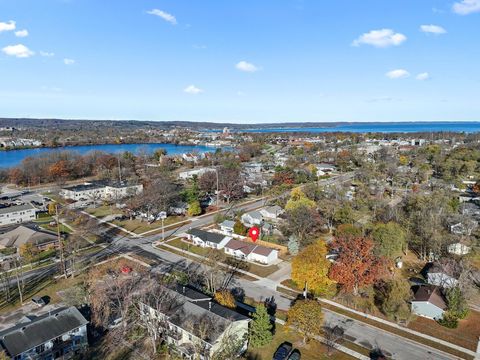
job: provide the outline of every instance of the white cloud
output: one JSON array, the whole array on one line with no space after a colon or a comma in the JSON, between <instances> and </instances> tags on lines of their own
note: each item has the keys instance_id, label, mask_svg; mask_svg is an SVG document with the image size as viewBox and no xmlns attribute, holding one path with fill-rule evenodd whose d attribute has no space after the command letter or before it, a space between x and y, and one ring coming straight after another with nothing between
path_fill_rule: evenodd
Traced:
<instances>
[{"instance_id":1,"label":"white cloud","mask_svg":"<svg viewBox=\"0 0 480 360\"><path fill-rule=\"evenodd\" d=\"M148 14L157 16L174 25L178 24L177 23L176 17L168 13L158 9L153 9L149 11L147 11Z\"/></svg>"},{"instance_id":2,"label":"white cloud","mask_svg":"<svg viewBox=\"0 0 480 360\"><path fill-rule=\"evenodd\" d=\"M16 26L16 22L11 20L8 22L0 22L0 32L7 31L11 31L15 30Z\"/></svg>"},{"instance_id":3,"label":"white cloud","mask_svg":"<svg viewBox=\"0 0 480 360\"><path fill-rule=\"evenodd\" d=\"M430 78L430 76L428 72L425 72L418 74L416 77L417 80L419 80L423 81L431 79Z\"/></svg>"},{"instance_id":4,"label":"white cloud","mask_svg":"<svg viewBox=\"0 0 480 360\"><path fill-rule=\"evenodd\" d=\"M192 46L194 47L193 48L198 50L202 50L207 49L207 46L206 45L196 44Z\"/></svg>"},{"instance_id":5,"label":"white cloud","mask_svg":"<svg viewBox=\"0 0 480 360\"><path fill-rule=\"evenodd\" d=\"M383 48L393 46L397 46L401 44L407 40L406 36L400 33L396 33L391 29L382 29L378 30L373 30L367 33L362 34L360 37L353 41L352 46L359 46L363 44L371 45L375 47Z\"/></svg>"},{"instance_id":6,"label":"white cloud","mask_svg":"<svg viewBox=\"0 0 480 360\"><path fill-rule=\"evenodd\" d=\"M410 76L410 74L407 70L403 69L396 69L391 71L390 71L385 74L388 78L393 79L397 79L406 78Z\"/></svg>"},{"instance_id":7,"label":"white cloud","mask_svg":"<svg viewBox=\"0 0 480 360\"><path fill-rule=\"evenodd\" d=\"M192 84L192 85L187 86L184 90L184 92L189 94L196 95L204 92L205 91L201 89Z\"/></svg>"},{"instance_id":8,"label":"white cloud","mask_svg":"<svg viewBox=\"0 0 480 360\"><path fill-rule=\"evenodd\" d=\"M40 51L39 54L44 57L53 57L55 54L52 52Z\"/></svg>"},{"instance_id":9,"label":"white cloud","mask_svg":"<svg viewBox=\"0 0 480 360\"><path fill-rule=\"evenodd\" d=\"M477 12L480 12L480 0L462 0L462 1L454 3L452 8L455 13L462 15L466 15Z\"/></svg>"},{"instance_id":10,"label":"white cloud","mask_svg":"<svg viewBox=\"0 0 480 360\"><path fill-rule=\"evenodd\" d=\"M28 30L24 29L25 30L20 30L15 32L15 36L18 37L27 37L29 35Z\"/></svg>"},{"instance_id":11,"label":"white cloud","mask_svg":"<svg viewBox=\"0 0 480 360\"><path fill-rule=\"evenodd\" d=\"M238 70L246 72L251 72L251 73L255 72L259 70L259 68L253 64L245 61L239 61L235 66Z\"/></svg>"},{"instance_id":12,"label":"white cloud","mask_svg":"<svg viewBox=\"0 0 480 360\"><path fill-rule=\"evenodd\" d=\"M7 46L2 49L2 52L6 54L6 55L13 56L20 58L27 58L34 55L35 53L22 44L16 44L18 45L13 45Z\"/></svg>"},{"instance_id":13,"label":"white cloud","mask_svg":"<svg viewBox=\"0 0 480 360\"><path fill-rule=\"evenodd\" d=\"M63 61L65 65L71 65L75 64L75 60L73 59L68 58L64 58Z\"/></svg>"},{"instance_id":14,"label":"white cloud","mask_svg":"<svg viewBox=\"0 0 480 360\"><path fill-rule=\"evenodd\" d=\"M421 25L420 28L421 31L425 33L427 33L438 34L438 35L447 33L447 32L443 27L435 25Z\"/></svg>"}]
</instances>

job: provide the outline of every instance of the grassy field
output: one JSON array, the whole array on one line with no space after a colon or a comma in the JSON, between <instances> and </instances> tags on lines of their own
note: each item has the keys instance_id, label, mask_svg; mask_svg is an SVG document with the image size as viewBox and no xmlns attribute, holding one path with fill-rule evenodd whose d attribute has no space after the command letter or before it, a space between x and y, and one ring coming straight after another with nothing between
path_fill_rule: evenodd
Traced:
<instances>
[{"instance_id":1,"label":"grassy field","mask_svg":"<svg viewBox=\"0 0 480 360\"><path fill-rule=\"evenodd\" d=\"M472 350L476 349L478 339L480 335L480 313L472 311L466 319L460 321L458 329L449 329L442 326L434 321L425 318L419 317L409 323L408 328L449 342ZM361 316L345 310L323 303L322 306L336 312L364 322L398 335L405 337L455 355L463 358L467 355L444 346L401 330L373 320L367 319ZM294 283L290 279L282 282L283 285L291 288L297 290ZM294 291L290 294L288 290L277 288L277 290L288 295L295 295Z\"/></svg>"},{"instance_id":2,"label":"grassy field","mask_svg":"<svg viewBox=\"0 0 480 360\"><path fill-rule=\"evenodd\" d=\"M423 338L399 329L377 321L365 318L349 311L344 310L328 304L322 303L322 306L332 311L349 317L371 325L375 327L417 342L440 350L456 356L463 359L471 359L473 358L462 352L455 350L451 348ZM444 339L450 342L455 343L455 339L449 338L451 339ZM438 334L428 334L435 337L442 338ZM418 330L426 333L424 328L424 330ZM436 322L431 321L432 325Z\"/></svg>"},{"instance_id":3,"label":"grassy field","mask_svg":"<svg viewBox=\"0 0 480 360\"><path fill-rule=\"evenodd\" d=\"M29 302L32 297L36 295L41 296L46 296L50 297L50 303L58 303L61 299L58 294L59 291L66 289L79 284L83 283L86 275L84 274L80 274L74 278L62 279L55 280L52 278L47 278L41 282L37 284L32 288L25 292L24 297L24 303ZM20 303L18 297L14 302L7 305L3 303L0 304L1 308L0 313L8 313L13 311L20 307Z\"/></svg>"},{"instance_id":4,"label":"grassy field","mask_svg":"<svg viewBox=\"0 0 480 360\"><path fill-rule=\"evenodd\" d=\"M148 222L135 219L131 220L115 220L111 222L129 231L139 234L143 233L147 231L156 230L161 231L162 226L161 221L156 221L152 223L148 223ZM170 225L182 221L188 221L183 217L175 216L171 216L164 221L165 229Z\"/></svg>"},{"instance_id":5,"label":"grassy field","mask_svg":"<svg viewBox=\"0 0 480 360\"><path fill-rule=\"evenodd\" d=\"M252 360L258 360L271 359L277 348L285 341L292 343L300 352L302 356L302 359L315 359L324 360L328 359L337 360L349 360L354 358L344 353L336 351L329 355L328 355L326 346L317 341L312 341L306 345L301 344L302 340L301 336L297 333L281 325L277 324L276 327L276 332L271 343L263 347L255 349L249 349L247 353L247 359Z\"/></svg>"},{"instance_id":6,"label":"grassy field","mask_svg":"<svg viewBox=\"0 0 480 360\"><path fill-rule=\"evenodd\" d=\"M418 317L413 321L409 323L408 328L418 331L461 346L475 351L477 346L477 342L480 336L480 313L475 311L471 311L465 320L460 320L458 328L454 329L450 329L443 326L434 321L422 317Z\"/></svg>"},{"instance_id":7,"label":"grassy field","mask_svg":"<svg viewBox=\"0 0 480 360\"><path fill-rule=\"evenodd\" d=\"M41 227L45 229L56 233L57 231L57 227L56 225L52 226L48 223L39 225ZM71 232L71 230L69 228L62 224L60 224L60 232L70 234Z\"/></svg>"},{"instance_id":8,"label":"grassy field","mask_svg":"<svg viewBox=\"0 0 480 360\"><path fill-rule=\"evenodd\" d=\"M85 211L94 216L98 218L102 218L109 215L120 213L122 211L109 206L104 205L94 208L87 208Z\"/></svg>"}]
</instances>

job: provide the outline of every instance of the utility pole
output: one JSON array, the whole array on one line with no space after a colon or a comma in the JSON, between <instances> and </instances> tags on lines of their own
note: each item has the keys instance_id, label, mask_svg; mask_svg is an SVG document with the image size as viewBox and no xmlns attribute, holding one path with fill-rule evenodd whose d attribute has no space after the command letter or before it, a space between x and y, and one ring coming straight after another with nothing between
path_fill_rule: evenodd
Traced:
<instances>
[{"instance_id":1,"label":"utility pole","mask_svg":"<svg viewBox=\"0 0 480 360\"><path fill-rule=\"evenodd\" d=\"M121 168L120 158L120 154L118 154L117 158L119 173L119 180L120 184L122 183Z\"/></svg>"},{"instance_id":2,"label":"utility pole","mask_svg":"<svg viewBox=\"0 0 480 360\"><path fill-rule=\"evenodd\" d=\"M165 211L161 211L159 215L161 219L162 227L162 241L166 240L165 239L164 226L164 221L167 217L167 213Z\"/></svg>"},{"instance_id":3,"label":"utility pole","mask_svg":"<svg viewBox=\"0 0 480 360\"><path fill-rule=\"evenodd\" d=\"M61 269L65 277L66 279L67 277L67 273L65 264L64 253L63 244L60 232L60 219L58 211L58 204L55 204L55 209L57 224L57 240L59 244L60 258L61 265Z\"/></svg>"},{"instance_id":4,"label":"utility pole","mask_svg":"<svg viewBox=\"0 0 480 360\"><path fill-rule=\"evenodd\" d=\"M216 200L217 212L220 208L219 197L219 179L218 168L214 165L213 158L212 161L212 166L216 174Z\"/></svg>"},{"instance_id":5,"label":"utility pole","mask_svg":"<svg viewBox=\"0 0 480 360\"><path fill-rule=\"evenodd\" d=\"M216 199L217 206L217 210L221 209L220 208L219 197L219 179L218 170L219 169L215 168L216 176L216 193L217 201Z\"/></svg>"}]
</instances>

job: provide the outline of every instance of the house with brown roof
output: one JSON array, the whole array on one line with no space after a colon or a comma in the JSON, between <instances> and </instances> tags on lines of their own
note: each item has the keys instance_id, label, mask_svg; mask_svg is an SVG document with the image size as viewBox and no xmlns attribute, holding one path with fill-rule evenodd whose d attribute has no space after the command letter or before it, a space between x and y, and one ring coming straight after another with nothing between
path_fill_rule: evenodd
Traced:
<instances>
[{"instance_id":1,"label":"house with brown roof","mask_svg":"<svg viewBox=\"0 0 480 360\"><path fill-rule=\"evenodd\" d=\"M4 233L0 233L0 249L5 248L15 248L19 249L23 245L27 243L32 244L40 250L44 250L50 246L54 246L58 244L58 239L56 235L49 232L32 229L31 227L21 225L10 231Z\"/></svg>"},{"instance_id":2,"label":"house with brown roof","mask_svg":"<svg viewBox=\"0 0 480 360\"><path fill-rule=\"evenodd\" d=\"M434 285L424 285L416 287L414 290L414 298L411 302L411 308L412 312L418 315L432 319L436 320L442 318L444 313L447 308L446 300L442 294L439 287Z\"/></svg>"},{"instance_id":3,"label":"house with brown roof","mask_svg":"<svg viewBox=\"0 0 480 360\"><path fill-rule=\"evenodd\" d=\"M224 247L224 251L228 254L244 260L258 262L264 264L271 264L278 259L278 250L259 245L252 243L234 239L231 239Z\"/></svg>"}]
</instances>

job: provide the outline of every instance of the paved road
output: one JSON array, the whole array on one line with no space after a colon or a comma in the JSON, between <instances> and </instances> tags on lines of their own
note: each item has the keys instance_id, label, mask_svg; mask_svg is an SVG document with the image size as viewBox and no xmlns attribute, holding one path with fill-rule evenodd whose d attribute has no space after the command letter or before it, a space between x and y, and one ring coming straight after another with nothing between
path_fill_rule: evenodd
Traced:
<instances>
[{"instance_id":1,"label":"paved road","mask_svg":"<svg viewBox=\"0 0 480 360\"><path fill-rule=\"evenodd\" d=\"M326 310L325 315L325 321L333 326L337 325L345 329L345 333L349 340L357 343L363 346L372 348L379 347L388 353L392 359L402 360L423 359L436 359L443 360L456 359L454 357L416 343L409 340L370 326L363 323ZM171 271L175 269L187 269L191 267L200 267L204 266L183 257L154 247L150 244L161 239L161 235L153 235L141 238L129 238L117 233L111 236L112 242L108 247L90 256L89 261L98 262L109 256L131 251L143 253L156 260L158 264L152 271L161 272ZM271 279L263 279L255 281L249 281L235 276L228 285L232 288L238 287L243 289L246 296L253 298L258 301L262 301L268 298L274 298L278 309L288 310L292 301L276 290L276 284L284 275L283 271L278 273L279 279L275 276ZM210 224L213 220L215 215L209 215L197 219L193 222L176 229L164 232L167 238L183 233L193 227L200 227ZM262 200L240 206L235 209L247 211L264 205ZM33 271L31 276L39 276L56 270L53 265L51 268ZM340 178L323 182L325 185L348 180L352 177L348 174Z\"/></svg>"},{"instance_id":2,"label":"paved road","mask_svg":"<svg viewBox=\"0 0 480 360\"><path fill-rule=\"evenodd\" d=\"M387 353L390 354L390 358L398 360L428 359L443 360L457 359L455 357L427 347L404 338L390 333L325 309L325 322L333 326L337 325L343 328L348 339L362 346L369 348L380 348ZM270 285L274 283L268 279L257 280L252 282L241 278L234 278L229 285L230 288L239 287L245 291L245 295L254 299L260 301L273 297L277 305L278 309L288 310L292 301ZM175 268L178 269L185 269L191 266L201 266L191 260L178 255L162 250L154 248L149 244L130 244L132 251L144 251L156 257L160 263L152 270L160 272L169 271Z\"/></svg>"},{"instance_id":3,"label":"paved road","mask_svg":"<svg viewBox=\"0 0 480 360\"><path fill-rule=\"evenodd\" d=\"M352 341L361 346L372 349L380 348L388 358L402 360L422 359L441 360L445 360L456 359L456 357L443 353L439 351L427 348L409 340L378 329L364 323L357 321L336 313L331 312L325 309L324 314L325 323L330 327L338 326L343 329L345 335L348 340Z\"/></svg>"}]
</instances>

